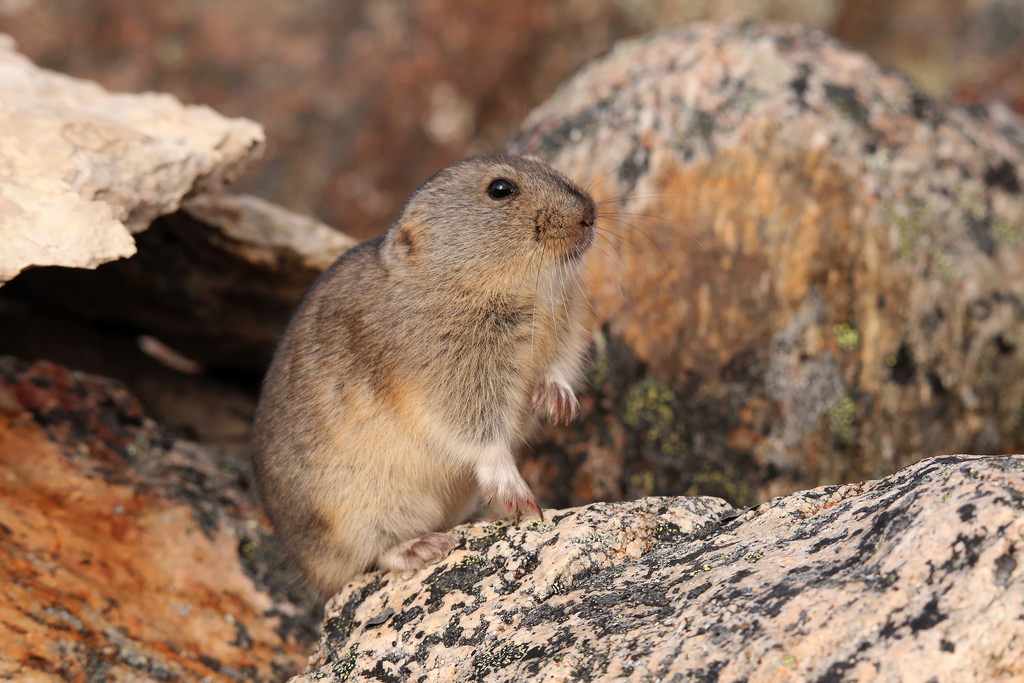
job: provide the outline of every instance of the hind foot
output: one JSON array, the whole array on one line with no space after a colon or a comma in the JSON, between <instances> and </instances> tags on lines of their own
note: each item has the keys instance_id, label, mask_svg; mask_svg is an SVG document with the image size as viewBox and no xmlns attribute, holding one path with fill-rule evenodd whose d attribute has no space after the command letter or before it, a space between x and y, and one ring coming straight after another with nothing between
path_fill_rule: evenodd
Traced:
<instances>
[{"instance_id":1,"label":"hind foot","mask_svg":"<svg viewBox=\"0 0 1024 683\"><path fill-rule=\"evenodd\" d=\"M399 571L419 569L423 567L446 557L458 543L458 538L451 534L432 532L402 543L384 552L377 563L381 569Z\"/></svg>"}]
</instances>

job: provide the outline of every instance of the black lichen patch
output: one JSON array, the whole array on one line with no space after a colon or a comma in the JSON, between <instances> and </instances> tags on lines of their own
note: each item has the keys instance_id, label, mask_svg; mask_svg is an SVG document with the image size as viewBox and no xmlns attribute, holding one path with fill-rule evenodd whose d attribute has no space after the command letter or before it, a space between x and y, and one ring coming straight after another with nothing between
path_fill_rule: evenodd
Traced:
<instances>
[{"instance_id":1,"label":"black lichen patch","mask_svg":"<svg viewBox=\"0 0 1024 683\"><path fill-rule=\"evenodd\" d=\"M357 656L357 646L353 644L348 651L331 663L330 670L336 676L337 680L346 681L354 669ZM332 657L335 656L336 650L331 653Z\"/></svg>"},{"instance_id":2,"label":"black lichen patch","mask_svg":"<svg viewBox=\"0 0 1024 683\"><path fill-rule=\"evenodd\" d=\"M832 84L825 84L825 95L843 113L865 129L870 129L867 110L858 98L856 92L853 88L840 86Z\"/></svg>"},{"instance_id":3,"label":"black lichen patch","mask_svg":"<svg viewBox=\"0 0 1024 683\"><path fill-rule=\"evenodd\" d=\"M972 504L966 504L957 509L958 516L962 522L967 522L974 519L976 507Z\"/></svg>"},{"instance_id":4,"label":"black lichen patch","mask_svg":"<svg viewBox=\"0 0 1024 683\"><path fill-rule=\"evenodd\" d=\"M951 573L975 566L980 556L980 549L986 538L983 534L968 536L960 532L952 545L952 552L949 558L939 567L943 572Z\"/></svg>"},{"instance_id":5,"label":"black lichen patch","mask_svg":"<svg viewBox=\"0 0 1024 683\"><path fill-rule=\"evenodd\" d=\"M484 536L470 539L468 545L469 549L476 552L481 552L485 551L498 541L508 540L508 532L509 526L501 522L496 522L485 527L486 534Z\"/></svg>"},{"instance_id":6,"label":"black lichen patch","mask_svg":"<svg viewBox=\"0 0 1024 683\"><path fill-rule=\"evenodd\" d=\"M424 609L417 605L401 612L395 615L391 620L391 627L400 632L404 629L406 625L412 621L421 617L424 613Z\"/></svg>"},{"instance_id":7,"label":"black lichen patch","mask_svg":"<svg viewBox=\"0 0 1024 683\"><path fill-rule=\"evenodd\" d=\"M684 534L677 524L669 522L660 522L654 527L653 535L656 540L660 542L671 542L681 538Z\"/></svg>"},{"instance_id":8,"label":"black lichen patch","mask_svg":"<svg viewBox=\"0 0 1024 683\"><path fill-rule=\"evenodd\" d=\"M367 598L386 584L385 580L378 578L363 587L360 591L352 593L338 614L327 619L324 625L324 635L331 650L335 651L342 646L357 626L361 623L355 619L356 612Z\"/></svg>"},{"instance_id":9,"label":"black lichen patch","mask_svg":"<svg viewBox=\"0 0 1024 683\"><path fill-rule=\"evenodd\" d=\"M385 654L377 658L373 667L369 669L365 669L360 672L361 675L369 679L377 680L383 683L403 683L407 681L412 672L407 666L401 663L404 658L402 656L393 654ZM385 670L385 662L394 665L391 671Z\"/></svg>"},{"instance_id":10,"label":"black lichen patch","mask_svg":"<svg viewBox=\"0 0 1024 683\"><path fill-rule=\"evenodd\" d=\"M844 532L836 536L827 537L818 539L811 547L809 550L809 554L814 554L819 552L823 549L829 547L847 539L848 535L844 529Z\"/></svg>"},{"instance_id":11,"label":"black lichen patch","mask_svg":"<svg viewBox=\"0 0 1024 683\"><path fill-rule=\"evenodd\" d=\"M456 591L475 596L479 595L482 581L497 572L497 567L488 561L482 556L469 556L453 567L448 568L438 567L424 582L428 590L429 594L426 604L428 611L433 612L441 608L444 598Z\"/></svg>"},{"instance_id":12,"label":"black lichen patch","mask_svg":"<svg viewBox=\"0 0 1024 683\"><path fill-rule=\"evenodd\" d=\"M1020 192L1021 186L1013 166L1008 160L1003 159L999 164L989 166L984 175L984 181L990 187L998 187L1015 194Z\"/></svg>"},{"instance_id":13,"label":"black lichen patch","mask_svg":"<svg viewBox=\"0 0 1024 683\"><path fill-rule=\"evenodd\" d=\"M587 641L579 646L579 651L582 656L580 660L573 669L572 674L574 680L584 681L589 682L601 679L607 673L607 669L610 663L610 658L607 653L595 650Z\"/></svg>"},{"instance_id":14,"label":"black lichen patch","mask_svg":"<svg viewBox=\"0 0 1024 683\"><path fill-rule=\"evenodd\" d=\"M441 642L448 648L455 646L464 631L464 628L458 624L457 620L453 618L446 627L443 633Z\"/></svg>"},{"instance_id":15,"label":"black lichen patch","mask_svg":"<svg viewBox=\"0 0 1024 683\"><path fill-rule=\"evenodd\" d=\"M932 628L943 621L947 619L947 615L940 612L938 608L938 596L933 596L933 598L925 605L920 614L909 622L910 627L914 633Z\"/></svg>"},{"instance_id":16,"label":"black lichen patch","mask_svg":"<svg viewBox=\"0 0 1024 683\"><path fill-rule=\"evenodd\" d=\"M994 575L995 583L1000 586L1004 586L1009 585L1011 577L1017 566L1017 563L1013 556L1012 551L1008 551L995 560Z\"/></svg>"},{"instance_id":17,"label":"black lichen patch","mask_svg":"<svg viewBox=\"0 0 1024 683\"><path fill-rule=\"evenodd\" d=\"M526 629L531 629L536 626L546 623L555 623L560 624L568 620L570 616L567 612L568 605L560 605L556 606L547 603L543 603L531 609L522 622L522 627Z\"/></svg>"},{"instance_id":18,"label":"black lichen patch","mask_svg":"<svg viewBox=\"0 0 1024 683\"><path fill-rule=\"evenodd\" d=\"M719 680L719 673L726 664L726 661L715 661L710 663L702 669L693 670L687 673L687 680L697 683L717 683Z\"/></svg>"},{"instance_id":19,"label":"black lichen patch","mask_svg":"<svg viewBox=\"0 0 1024 683\"><path fill-rule=\"evenodd\" d=\"M434 649L438 645L442 642L442 638L434 634L430 634L423 637L418 644L414 655L414 659L421 664L425 662L430 654Z\"/></svg>"}]
</instances>

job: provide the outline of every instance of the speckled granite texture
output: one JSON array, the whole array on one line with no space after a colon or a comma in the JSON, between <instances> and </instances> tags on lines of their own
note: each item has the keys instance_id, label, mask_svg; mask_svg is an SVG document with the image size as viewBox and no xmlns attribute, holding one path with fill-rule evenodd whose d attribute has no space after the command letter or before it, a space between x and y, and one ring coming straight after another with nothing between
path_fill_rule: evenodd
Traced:
<instances>
[{"instance_id":1,"label":"speckled granite texture","mask_svg":"<svg viewBox=\"0 0 1024 683\"><path fill-rule=\"evenodd\" d=\"M529 483L573 481L574 505L588 489L599 499L697 492L753 501L817 485L881 476L923 457L952 452L1020 452L1024 442L1024 122L1003 105L965 109L945 105L919 94L906 79L819 32L790 25L701 26L624 43L585 69L529 117L510 149L540 155L593 191L602 204L602 237L590 255L587 291L600 334L592 400L584 398L583 425L568 432L549 431L551 443L526 458L544 473ZM566 466L554 477L549 462ZM625 438L608 427L622 424Z\"/></svg>"},{"instance_id":2,"label":"speckled granite texture","mask_svg":"<svg viewBox=\"0 0 1024 683\"><path fill-rule=\"evenodd\" d=\"M550 512L547 523L531 523L517 529L503 523L459 527L462 543L444 562L415 573L366 574L329 602L320 647L300 681L775 681L975 681L1020 680L1024 675L1024 574L1018 566L1024 542L1024 456L948 456L924 460L882 480L795 493L741 513L715 498L654 498Z\"/></svg>"}]
</instances>

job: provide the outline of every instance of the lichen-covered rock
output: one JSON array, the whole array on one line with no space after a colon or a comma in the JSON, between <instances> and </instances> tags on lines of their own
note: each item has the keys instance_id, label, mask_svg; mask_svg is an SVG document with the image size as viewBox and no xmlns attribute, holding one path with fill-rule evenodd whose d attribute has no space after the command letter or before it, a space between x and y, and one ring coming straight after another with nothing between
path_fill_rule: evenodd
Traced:
<instances>
[{"instance_id":1,"label":"lichen-covered rock","mask_svg":"<svg viewBox=\"0 0 1024 683\"><path fill-rule=\"evenodd\" d=\"M243 119L227 119L205 106L184 106L168 94L111 94L96 84L41 69L16 52L10 38L0 34L0 245L0 285L31 265L57 265L88 268L135 253L132 234L146 229L155 217L175 211L186 193L219 189L263 149L263 131L257 123Z\"/></svg>"},{"instance_id":2,"label":"lichen-covered rock","mask_svg":"<svg viewBox=\"0 0 1024 683\"><path fill-rule=\"evenodd\" d=\"M53 676L65 680L278 680L297 671L312 644L313 619L308 607L290 599L276 581L268 526L240 487L237 466L194 444L175 440L143 414L138 402L113 382L68 371L48 362L29 364L5 357L0 359L0 581L0 680L34 680Z\"/></svg>"},{"instance_id":3,"label":"lichen-covered rock","mask_svg":"<svg viewBox=\"0 0 1024 683\"><path fill-rule=\"evenodd\" d=\"M598 341L595 395L584 402L593 409L582 430L553 430L526 466L534 484L551 490L550 482L573 482L573 494L548 496L562 503L632 495L714 491L736 500L761 499L797 488L873 476L937 452L1006 452L1024 448L1024 158L1024 122L1002 105L967 110L939 105L913 89L905 79L818 32L794 26L703 26L620 44L610 55L586 68L529 118L510 149L541 156L591 190L602 203L602 238L590 256L587 294L604 333Z\"/></svg>"},{"instance_id":4,"label":"lichen-covered rock","mask_svg":"<svg viewBox=\"0 0 1024 683\"><path fill-rule=\"evenodd\" d=\"M781 681L992 681L1024 678L1024 573L1018 565L1024 541L1024 456L948 456L924 460L882 480L801 492L741 512L714 498L657 498L549 512L549 521L513 528L507 522L459 527L462 543L445 561L414 573L374 573L359 578L329 603L319 648L306 672L292 681L460 680L509 681L624 680Z\"/></svg>"}]
</instances>

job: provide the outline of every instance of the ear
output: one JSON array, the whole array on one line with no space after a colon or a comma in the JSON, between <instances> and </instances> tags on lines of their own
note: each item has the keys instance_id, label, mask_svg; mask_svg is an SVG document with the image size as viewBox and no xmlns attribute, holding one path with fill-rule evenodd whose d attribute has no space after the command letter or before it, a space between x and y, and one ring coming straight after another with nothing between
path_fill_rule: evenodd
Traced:
<instances>
[{"instance_id":1,"label":"ear","mask_svg":"<svg viewBox=\"0 0 1024 683\"><path fill-rule=\"evenodd\" d=\"M403 258L415 258L419 250L422 230L418 223L406 219L401 221L396 227L393 242L393 247L396 253Z\"/></svg>"}]
</instances>

